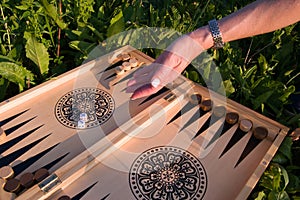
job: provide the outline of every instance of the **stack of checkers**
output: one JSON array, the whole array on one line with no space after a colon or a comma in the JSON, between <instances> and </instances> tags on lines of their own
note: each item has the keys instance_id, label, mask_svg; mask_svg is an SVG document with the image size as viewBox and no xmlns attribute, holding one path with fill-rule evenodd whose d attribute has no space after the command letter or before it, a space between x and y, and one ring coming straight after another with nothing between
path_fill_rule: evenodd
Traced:
<instances>
[{"instance_id":1,"label":"stack of checkers","mask_svg":"<svg viewBox=\"0 0 300 200\"><path fill-rule=\"evenodd\" d=\"M45 178L49 176L49 173L47 169L43 168L39 169L33 173L27 172L23 174L21 174L19 178L14 177L14 172L12 167L10 166L5 166L1 168L0 169L0 182L1 186L0 193L0 198L1 200L12 199L14 198L21 193L33 186L33 185L38 183L45 179Z\"/></svg>"},{"instance_id":2,"label":"stack of checkers","mask_svg":"<svg viewBox=\"0 0 300 200\"><path fill-rule=\"evenodd\" d=\"M123 61L122 65L117 66L115 70L115 71L117 75L121 75L126 72L129 71L134 68L139 67L144 64L145 64L144 62L140 62L135 58L131 57L130 54L126 53L122 53L117 56L117 60L122 61Z\"/></svg>"}]
</instances>

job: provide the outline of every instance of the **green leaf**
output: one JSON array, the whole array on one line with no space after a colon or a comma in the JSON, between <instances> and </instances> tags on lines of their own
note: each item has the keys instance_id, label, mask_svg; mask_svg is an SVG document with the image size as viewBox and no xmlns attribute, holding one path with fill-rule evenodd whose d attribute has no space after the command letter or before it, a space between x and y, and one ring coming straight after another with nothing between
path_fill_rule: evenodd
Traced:
<instances>
[{"instance_id":1,"label":"green leaf","mask_svg":"<svg viewBox=\"0 0 300 200\"><path fill-rule=\"evenodd\" d=\"M32 33L26 31L25 33L24 31L24 36L23 34L24 39L28 40L32 37L33 37Z\"/></svg>"},{"instance_id":2,"label":"green leaf","mask_svg":"<svg viewBox=\"0 0 300 200\"><path fill-rule=\"evenodd\" d=\"M289 196L286 191L280 192L271 191L268 196L268 200L290 200Z\"/></svg>"},{"instance_id":3,"label":"green leaf","mask_svg":"<svg viewBox=\"0 0 300 200\"><path fill-rule=\"evenodd\" d=\"M287 172L286 169L281 166L280 167L281 173L283 177L284 182L284 186L282 190L282 191L285 190L285 189L287 186L289 182L289 177Z\"/></svg>"},{"instance_id":4,"label":"green leaf","mask_svg":"<svg viewBox=\"0 0 300 200\"><path fill-rule=\"evenodd\" d=\"M251 88L251 89L255 90L253 89L257 89L255 88L258 87L261 83L262 82L264 81L265 77L261 77L259 78L254 82L252 83Z\"/></svg>"},{"instance_id":5,"label":"green leaf","mask_svg":"<svg viewBox=\"0 0 300 200\"><path fill-rule=\"evenodd\" d=\"M0 62L15 62L13 59L7 56L0 55Z\"/></svg>"},{"instance_id":6,"label":"green leaf","mask_svg":"<svg viewBox=\"0 0 300 200\"><path fill-rule=\"evenodd\" d=\"M100 6L98 11L97 14L97 18L102 19L106 18L105 17L105 8L102 4L102 6Z\"/></svg>"},{"instance_id":7,"label":"green leaf","mask_svg":"<svg viewBox=\"0 0 300 200\"><path fill-rule=\"evenodd\" d=\"M281 175L280 171L280 167L277 165L275 165L272 169L273 177L273 181L272 185L273 187L273 191L280 191Z\"/></svg>"},{"instance_id":8,"label":"green leaf","mask_svg":"<svg viewBox=\"0 0 300 200\"><path fill-rule=\"evenodd\" d=\"M125 29L125 23L123 15L123 13L121 10L116 16L112 18L110 22L110 26L108 28L107 33L107 37L111 37L111 36L121 32Z\"/></svg>"},{"instance_id":9,"label":"green leaf","mask_svg":"<svg viewBox=\"0 0 300 200\"><path fill-rule=\"evenodd\" d=\"M269 91L268 91L260 95L253 100L253 105L255 110L256 109L262 104L266 102L267 102L267 101L274 92L275 91L271 90Z\"/></svg>"},{"instance_id":10,"label":"green leaf","mask_svg":"<svg viewBox=\"0 0 300 200\"><path fill-rule=\"evenodd\" d=\"M0 75L4 78L11 82L15 83L15 84L19 85L19 88L21 92L25 86L26 80L28 78L32 80L33 79L33 75L30 71L23 67L14 63L10 62L0 62Z\"/></svg>"},{"instance_id":11,"label":"green leaf","mask_svg":"<svg viewBox=\"0 0 300 200\"><path fill-rule=\"evenodd\" d=\"M255 64L254 66L248 69L247 70L244 74L244 78L248 79L246 78L248 78L257 70L257 66Z\"/></svg>"},{"instance_id":12,"label":"green leaf","mask_svg":"<svg viewBox=\"0 0 300 200\"><path fill-rule=\"evenodd\" d=\"M288 163L288 161L289 161L285 155L280 152L277 152L273 158L272 161L273 162L280 164L283 164L281 165Z\"/></svg>"},{"instance_id":13,"label":"green leaf","mask_svg":"<svg viewBox=\"0 0 300 200\"><path fill-rule=\"evenodd\" d=\"M187 74L190 74L188 75L189 79L190 79L195 82L199 82L200 78L199 79L199 74L195 71L191 71Z\"/></svg>"},{"instance_id":14,"label":"green leaf","mask_svg":"<svg viewBox=\"0 0 300 200\"><path fill-rule=\"evenodd\" d=\"M0 80L0 101L2 101L5 97L6 93L9 83L9 81L8 80L1 77Z\"/></svg>"},{"instance_id":15,"label":"green leaf","mask_svg":"<svg viewBox=\"0 0 300 200\"><path fill-rule=\"evenodd\" d=\"M227 80L223 81L223 82L226 93L226 96L228 96L235 92L235 89L231 81L232 80Z\"/></svg>"},{"instance_id":16,"label":"green leaf","mask_svg":"<svg viewBox=\"0 0 300 200\"><path fill-rule=\"evenodd\" d=\"M292 124L297 122L300 121L300 114L298 114L294 115L291 119L289 119L287 123L288 125L292 125Z\"/></svg>"},{"instance_id":17,"label":"green leaf","mask_svg":"<svg viewBox=\"0 0 300 200\"><path fill-rule=\"evenodd\" d=\"M202 68L203 72L203 73L200 74L202 75L204 80L206 81L209 80L211 71L211 62L208 62L204 64Z\"/></svg>"},{"instance_id":18,"label":"green leaf","mask_svg":"<svg viewBox=\"0 0 300 200\"><path fill-rule=\"evenodd\" d=\"M292 159L292 146L293 142L291 138L292 137L286 137L282 143L278 151L279 152L281 153L289 159L290 162Z\"/></svg>"},{"instance_id":19,"label":"green leaf","mask_svg":"<svg viewBox=\"0 0 300 200\"><path fill-rule=\"evenodd\" d=\"M272 186L273 179L273 175L269 172L272 170L269 170L265 172L260 180L260 186L261 186L269 190L273 190L273 184Z\"/></svg>"},{"instance_id":20,"label":"green leaf","mask_svg":"<svg viewBox=\"0 0 300 200\"><path fill-rule=\"evenodd\" d=\"M300 192L300 178L297 176L291 173L289 173L289 180L290 180L286 190L290 193L295 193Z\"/></svg>"},{"instance_id":21,"label":"green leaf","mask_svg":"<svg viewBox=\"0 0 300 200\"><path fill-rule=\"evenodd\" d=\"M7 51L4 45L2 44L0 44L1 53L4 55L8 54L7 53Z\"/></svg>"},{"instance_id":22,"label":"green leaf","mask_svg":"<svg viewBox=\"0 0 300 200\"><path fill-rule=\"evenodd\" d=\"M258 196L254 199L257 200L263 200L266 196L266 194L262 191L261 190L258 194Z\"/></svg>"},{"instance_id":23,"label":"green leaf","mask_svg":"<svg viewBox=\"0 0 300 200\"><path fill-rule=\"evenodd\" d=\"M14 7L20 10L29 10L30 9L30 5L22 5L18 6L16 6Z\"/></svg>"},{"instance_id":24,"label":"green leaf","mask_svg":"<svg viewBox=\"0 0 300 200\"><path fill-rule=\"evenodd\" d=\"M296 71L293 69L291 70L289 70L284 73L284 76L289 76L292 72Z\"/></svg>"},{"instance_id":25,"label":"green leaf","mask_svg":"<svg viewBox=\"0 0 300 200\"><path fill-rule=\"evenodd\" d=\"M96 36L97 36L100 41L103 41L104 39L103 33L101 33L95 28L93 26L87 25L87 26L95 35Z\"/></svg>"},{"instance_id":26,"label":"green leaf","mask_svg":"<svg viewBox=\"0 0 300 200\"><path fill-rule=\"evenodd\" d=\"M15 44L11 51L7 54L7 58L8 57L14 60L15 61L10 61L12 62L16 62L16 60L19 60L22 56L23 51L24 53L24 48L23 44Z\"/></svg>"},{"instance_id":27,"label":"green leaf","mask_svg":"<svg viewBox=\"0 0 300 200\"><path fill-rule=\"evenodd\" d=\"M27 10L28 11L25 11L22 15L20 19L23 19L29 17L31 14L31 12Z\"/></svg>"},{"instance_id":28,"label":"green leaf","mask_svg":"<svg viewBox=\"0 0 300 200\"><path fill-rule=\"evenodd\" d=\"M291 94L295 92L296 89L294 85L289 86L285 91L284 89L284 94L283 95L279 97L279 101L280 99L283 103L284 102L288 99Z\"/></svg>"},{"instance_id":29,"label":"green leaf","mask_svg":"<svg viewBox=\"0 0 300 200\"><path fill-rule=\"evenodd\" d=\"M268 67L268 63L264 55L260 54L259 58L258 59L260 70L262 74L265 74L267 72L269 65Z\"/></svg>"},{"instance_id":30,"label":"green leaf","mask_svg":"<svg viewBox=\"0 0 300 200\"><path fill-rule=\"evenodd\" d=\"M39 43L33 35L32 34L28 40L27 40L25 48L26 50L26 57L27 57L33 61L39 68L40 72L42 75L47 73L49 69L49 55L46 48L43 43Z\"/></svg>"},{"instance_id":31,"label":"green leaf","mask_svg":"<svg viewBox=\"0 0 300 200\"><path fill-rule=\"evenodd\" d=\"M96 47L96 44L95 43L91 43L82 41L73 41L69 43L70 47L80 51L84 53L84 54L88 54L91 51Z\"/></svg>"},{"instance_id":32,"label":"green leaf","mask_svg":"<svg viewBox=\"0 0 300 200\"><path fill-rule=\"evenodd\" d=\"M46 12L47 15L50 16L61 29L65 29L67 26L67 24L66 24L60 19L56 9L54 5L50 4L49 4L47 0L40 0L41 3Z\"/></svg>"}]
</instances>

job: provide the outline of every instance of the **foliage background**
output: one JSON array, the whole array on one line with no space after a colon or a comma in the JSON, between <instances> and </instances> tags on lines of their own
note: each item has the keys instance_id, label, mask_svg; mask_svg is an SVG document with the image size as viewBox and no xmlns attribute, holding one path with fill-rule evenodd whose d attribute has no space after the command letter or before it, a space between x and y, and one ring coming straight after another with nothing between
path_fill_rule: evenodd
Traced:
<instances>
[{"instance_id":1,"label":"foliage background","mask_svg":"<svg viewBox=\"0 0 300 200\"><path fill-rule=\"evenodd\" d=\"M156 37L149 37L147 42L159 43L163 49L168 44L160 42L166 38L170 39L178 32L184 34L206 24L210 19L223 17L248 4L252 0L229 0L225 1L217 0L198 1L186 0L135 0L131 1L119 0L104 1L82 0L2 0L0 7L0 101L6 99L80 65L87 58L89 53L98 45L106 46L105 40L118 33L144 27L150 27L169 28L167 32ZM203 65L198 69L192 66L188 67L184 75L196 82L204 84L203 79L213 79L216 71L212 69L212 61L217 64L217 72L221 72L228 97L288 126L292 130L300 126L300 112L293 108L291 98L299 93L300 72L299 61L300 42L299 33L299 24L295 24L286 28L267 34L228 43L223 50L216 51L212 50L207 51L214 60L203 60ZM287 137L268 168L248 199L300 199L300 175L299 142L294 141ZM141 49L152 57L158 56L161 51L157 49ZM139 41L133 33L130 38L119 38L124 43L131 41ZM205 76L200 76L198 70Z\"/></svg>"}]
</instances>

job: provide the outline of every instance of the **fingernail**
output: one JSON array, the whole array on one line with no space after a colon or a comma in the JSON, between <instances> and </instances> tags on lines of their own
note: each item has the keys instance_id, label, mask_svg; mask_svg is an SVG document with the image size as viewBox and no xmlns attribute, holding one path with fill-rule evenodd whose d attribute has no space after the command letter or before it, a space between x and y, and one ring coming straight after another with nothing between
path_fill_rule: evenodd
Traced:
<instances>
[{"instance_id":1,"label":"fingernail","mask_svg":"<svg viewBox=\"0 0 300 200\"><path fill-rule=\"evenodd\" d=\"M130 100L135 100L137 98L132 95L130 98Z\"/></svg>"},{"instance_id":2,"label":"fingernail","mask_svg":"<svg viewBox=\"0 0 300 200\"><path fill-rule=\"evenodd\" d=\"M157 88L159 86L160 82L161 81L157 78L153 80L152 79L151 85L155 88Z\"/></svg>"}]
</instances>

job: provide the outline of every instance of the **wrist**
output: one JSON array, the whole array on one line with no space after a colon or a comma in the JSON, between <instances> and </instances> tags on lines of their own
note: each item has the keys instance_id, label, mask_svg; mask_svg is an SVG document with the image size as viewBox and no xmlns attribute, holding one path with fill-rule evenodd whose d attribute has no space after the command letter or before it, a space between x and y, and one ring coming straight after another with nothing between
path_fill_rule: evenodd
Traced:
<instances>
[{"instance_id":1,"label":"wrist","mask_svg":"<svg viewBox=\"0 0 300 200\"><path fill-rule=\"evenodd\" d=\"M198 43L202 48L206 50L212 47L213 47L214 43L213 36L212 38L211 32L208 26L208 25L197 29L194 31L187 34Z\"/></svg>"}]
</instances>

